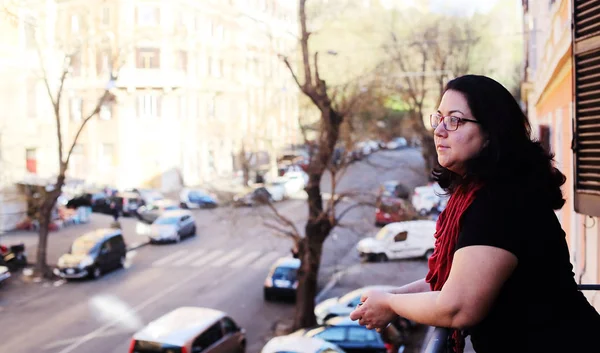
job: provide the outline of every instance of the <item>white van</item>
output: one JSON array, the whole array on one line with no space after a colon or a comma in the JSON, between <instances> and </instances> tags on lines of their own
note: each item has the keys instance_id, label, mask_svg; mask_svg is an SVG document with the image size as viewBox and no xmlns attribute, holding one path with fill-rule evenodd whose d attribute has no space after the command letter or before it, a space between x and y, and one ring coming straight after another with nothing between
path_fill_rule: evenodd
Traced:
<instances>
[{"instance_id":1,"label":"white van","mask_svg":"<svg viewBox=\"0 0 600 353\"><path fill-rule=\"evenodd\" d=\"M363 239L358 243L356 247L362 259L369 261L386 261L389 259L401 259L422 257L429 258L433 253L435 241L434 235L436 222L429 220L418 220L392 223L385 226L373 237Z\"/></svg>"}]
</instances>

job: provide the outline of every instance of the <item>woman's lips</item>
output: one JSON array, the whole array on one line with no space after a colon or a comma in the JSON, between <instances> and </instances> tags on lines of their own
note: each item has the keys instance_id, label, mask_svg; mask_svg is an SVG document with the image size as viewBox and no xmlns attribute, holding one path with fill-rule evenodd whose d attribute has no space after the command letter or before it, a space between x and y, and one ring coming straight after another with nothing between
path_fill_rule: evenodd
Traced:
<instances>
[{"instance_id":1,"label":"woman's lips","mask_svg":"<svg viewBox=\"0 0 600 353\"><path fill-rule=\"evenodd\" d=\"M444 150L449 148L448 146L442 145L437 145L437 149L440 150Z\"/></svg>"}]
</instances>

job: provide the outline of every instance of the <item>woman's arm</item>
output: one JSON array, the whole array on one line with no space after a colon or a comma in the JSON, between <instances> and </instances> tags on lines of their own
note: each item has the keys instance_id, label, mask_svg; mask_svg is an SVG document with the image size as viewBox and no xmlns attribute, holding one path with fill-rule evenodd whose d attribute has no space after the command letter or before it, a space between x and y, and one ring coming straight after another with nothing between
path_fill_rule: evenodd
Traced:
<instances>
[{"instance_id":1,"label":"woman's arm","mask_svg":"<svg viewBox=\"0 0 600 353\"><path fill-rule=\"evenodd\" d=\"M394 294L400 294L419 293L431 291L429 283L425 282L425 278L423 278L405 285L401 287L395 288L389 291L389 293Z\"/></svg>"},{"instance_id":2,"label":"woman's arm","mask_svg":"<svg viewBox=\"0 0 600 353\"><path fill-rule=\"evenodd\" d=\"M399 315L407 319L431 326L462 328L473 326L482 320L488 313L502 286L517 266L517 257L507 250L489 246L469 246L456 251L449 277L441 291L404 294L394 294L383 292L371 291L362 296L363 304L352 313L350 317L370 329L384 327L395 315Z\"/></svg>"}]
</instances>

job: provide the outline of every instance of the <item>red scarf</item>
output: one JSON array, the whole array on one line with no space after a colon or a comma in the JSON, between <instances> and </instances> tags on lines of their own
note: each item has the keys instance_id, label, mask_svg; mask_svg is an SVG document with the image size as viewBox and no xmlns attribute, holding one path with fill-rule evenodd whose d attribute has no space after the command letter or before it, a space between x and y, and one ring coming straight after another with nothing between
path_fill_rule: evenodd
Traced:
<instances>
[{"instance_id":1,"label":"red scarf","mask_svg":"<svg viewBox=\"0 0 600 353\"><path fill-rule=\"evenodd\" d=\"M448 278L451 268L455 250L461 227L461 221L464 213L474 200L475 194L481 187L481 185L471 185L465 187L461 186L456 189L451 196L444 211L440 214L436 223L435 242L435 248L433 254L428 261L429 269L426 280L430 285L432 291L440 291ZM464 336L462 332L458 330L454 330L452 337L454 340L454 351L458 353L462 353L464 348Z\"/></svg>"}]
</instances>

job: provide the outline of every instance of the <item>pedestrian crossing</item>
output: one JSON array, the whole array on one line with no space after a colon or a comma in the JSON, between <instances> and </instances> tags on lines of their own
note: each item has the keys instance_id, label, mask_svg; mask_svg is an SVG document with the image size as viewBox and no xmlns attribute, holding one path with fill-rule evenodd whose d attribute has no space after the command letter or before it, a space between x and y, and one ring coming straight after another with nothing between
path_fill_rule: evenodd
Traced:
<instances>
[{"instance_id":1,"label":"pedestrian crossing","mask_svg":"<svg viewBox=\"0 0 600 353\"><path fill-rule=\"evenodd\" d=\"M240 268L246 267L256 269L263 269L273 264L276 259L289 255L289 253L285 253L281 251L259 250L247 250L243 248L238 248L225 251L221 249L196 249L190 250L186 249L182 249L167 255L153 262L151 267L163 267L167 268L180 267L217 267Z\"/></svg>"}]
</instances>

